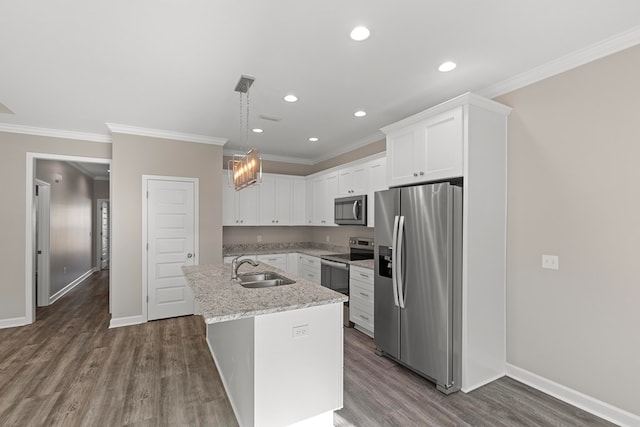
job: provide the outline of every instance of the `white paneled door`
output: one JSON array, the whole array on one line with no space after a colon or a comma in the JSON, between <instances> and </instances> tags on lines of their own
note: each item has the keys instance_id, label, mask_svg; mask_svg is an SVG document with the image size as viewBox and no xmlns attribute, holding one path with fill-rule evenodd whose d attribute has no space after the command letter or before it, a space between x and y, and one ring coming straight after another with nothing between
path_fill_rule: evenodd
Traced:
<instances>
[{"instance_id":1,"label":"white paneled door","mask_svg":"<svg viewBox=\"0 0 640 427\"><path fill-rule=\"evenodd\" d=\"M197 223L196 218L196 182L187 180L147 179L147 238L148 242L147 271L147 316L150 320L194 314L194 297L187 285L181 267L185 265L194 265L196 258Z\"/></svg>"}]
</instances>

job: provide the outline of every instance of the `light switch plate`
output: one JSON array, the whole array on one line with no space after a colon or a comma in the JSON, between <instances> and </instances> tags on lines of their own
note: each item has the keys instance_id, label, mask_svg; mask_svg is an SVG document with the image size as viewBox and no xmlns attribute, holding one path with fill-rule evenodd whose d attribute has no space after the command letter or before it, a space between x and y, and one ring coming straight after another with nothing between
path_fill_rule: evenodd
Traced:
<instances>
[{"instance_id":1,"label":"light switch plate","mask_svg":"<svg viewBox=\"0 0 640 427\"><path fill-rule=\"evenodd\" d=\"M559 257L555 255L549 255L543 254L542 257L542 268L547 269L551 269L558 270L559 268Z\"/></svg>"},{"instance_id":2,"label":"light switch plate","mask_svg":"<svg viewBox=\"0 0 640 427\"><path fill-rule=\"evenodd\" d=\"M257 242L260 243L262 242L262 235L257 235Z\"/></svg>"}]
</instances>

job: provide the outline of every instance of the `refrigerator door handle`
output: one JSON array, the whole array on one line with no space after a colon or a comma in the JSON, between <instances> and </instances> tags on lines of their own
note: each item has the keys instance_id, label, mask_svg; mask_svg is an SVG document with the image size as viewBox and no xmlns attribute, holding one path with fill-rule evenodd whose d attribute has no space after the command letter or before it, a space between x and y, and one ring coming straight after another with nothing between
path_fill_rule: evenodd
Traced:
<instances>
[{"instance_id":1,"label":"refrigerator door handle","mask_svg":"<svg viewBox=\"0 0 640 427\"><path fill-rule=\"evenodd\" d=\"M396 263L398 275L397 276L397 290L400 308L405 309L406 296L404 292L404 284L402 268L403 266L403 255L402 248L403 244L404 226L405 216L400 216L398 228L397 247L397 256L393 257L397 259Z\"/></svg>"},{"instance_id":2,"label":"refrigerator door handle","mask_svg":"<svg viewBox=\"0 0 640 427\"><path fill-rule=\"evenodd\" d=\"M398 290L397 281L397 259L396 255L398 232L399 216L395 216L393 230L392 245L391 249L392 263L392 280L394 301L395 305L399 306Z\"/></svg>"}]
</instances>

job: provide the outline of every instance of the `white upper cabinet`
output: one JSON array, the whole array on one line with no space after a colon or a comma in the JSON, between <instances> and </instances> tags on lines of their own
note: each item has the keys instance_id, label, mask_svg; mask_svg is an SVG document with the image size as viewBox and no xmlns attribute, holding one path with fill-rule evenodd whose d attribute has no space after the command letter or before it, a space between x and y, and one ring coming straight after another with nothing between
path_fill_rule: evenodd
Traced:
<instances>
[{"instance_id":1,"label":"white upper cabinet","mask_svg":"<svg viewBox=\"0 0 640 427\"><path fill-rule=\"evenodd\" d=\"M417 123L388 131L387 136L387 151L388 161L387 180L390 187L458 177L463 175L464 160L463 149L464 142L463 135L463 107L459 106L447 111L436 114Z\"/></svg>"},{"instance_id":2,"label":"white upper cabinet","mask_svg":"<svg viewBox=\"0 0 640 427\"><path fill-rule=\"evenodd\" d=\"M227 171L223 169L223 178L222 182L223 188L223 225L231 225L235 226L248 225L257 225L258 219L258 205L257 190L255 186L250 187L237 191L233 187L229 185Z\"/></svg>"},{"instance_id":3,"label":"white upper cabinet","mask_svg":"<svg viewBox=\"0 0 640 427\"><path fill-rule=\"evenodd\" d=\"M292 182L291 177L272 174L263 174L262 181L259 185L259 225L289 225L291 220L291 202Z\"/></svg>"},{"instance_id":4,"label":"white upper cabinet","mask_svg":"<svg viewBox=\"0 0 640 427\"><path fill-rule=\"evenodd\" d=\"M375 192L385 190L387 189L387 161L386 157L383 157L367 162L368 183L367 200L367 227L374 227L375 223Z\"/></svg>"},{"instance_id":5,"label":"white upper cabinet","mask_svg":"<svg viewBox=\"0 0 640 427\"><path fill-rule=\"evenodd\" d=\"M291 180L290 217L290 225L305 225L307 217L306 210L307 205L306 194L306 182L304 177L292 177Z\"/></svg>"},{"instance_id":6,"label":"white upper cabinet","mask_svg":"<svg viewBox=\"0 0 640 427\"><path fill-rule=\"evenodd\" d=\"M338 174L338 196L343 197L355 195L362 195L367 193L368 187L368 182L369 178L368 174L367 163L340 170Z\"/></svg>"},{"instance_id":7,"label":"white upper cabinet","mask_svg":"<svg viewBox=\"0 0 640 427\"><path fill-rule=\"evenodd\" d=\"M338 193L338 173L335 172L314 177L312 183L312 224L327 226L334 225L334 201Z\"/></svg>"},{"instance_id":8,"label":"white upper cabinet","mask_svg":"<svg viewBox=\"0 0 640 427\"><path fill-rule=\"evenodd\" d=\"M314 196L314 190L313 192L314 182L312 179L306 179L305 182L305 224L310 225L314 224L313 220L314 220L313 210L314 206L313 200Z\"/></svg>"}]
</instances>

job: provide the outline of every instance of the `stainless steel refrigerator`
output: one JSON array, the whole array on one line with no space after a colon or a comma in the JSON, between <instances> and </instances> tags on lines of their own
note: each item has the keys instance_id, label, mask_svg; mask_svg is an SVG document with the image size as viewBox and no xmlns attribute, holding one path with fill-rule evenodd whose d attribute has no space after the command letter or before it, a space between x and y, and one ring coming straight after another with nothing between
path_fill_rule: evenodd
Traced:
<instances>
[{"instance_id":1,"label":"stainless steel refrigerator","mask_svg":"<svg viewBox=\"0 0 640 427\"><path fill-rule=\"evenodd\" d=\"M435 382L438 389L446 394L459 390L461 383L461 291L462 273L461 269L462 245L462 188L448 183L433 184L392 189L375 193L375 265L374 330L375 342L378 352L395 360Z\"/></svg>"}]
</instances>

